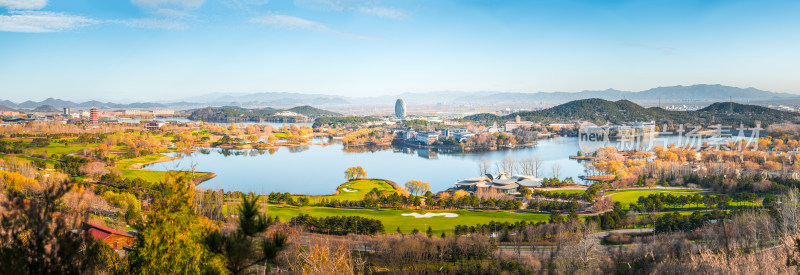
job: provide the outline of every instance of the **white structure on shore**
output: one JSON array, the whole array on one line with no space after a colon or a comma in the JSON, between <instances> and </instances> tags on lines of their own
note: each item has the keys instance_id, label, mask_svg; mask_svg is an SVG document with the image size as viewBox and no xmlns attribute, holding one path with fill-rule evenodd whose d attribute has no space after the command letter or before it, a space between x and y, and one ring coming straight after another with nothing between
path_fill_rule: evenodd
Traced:
<instances>
[{"instance_id":1,"label":"white structure on shore","mask_svg":"<svg viewBox=\"0 0 800 275\"><path fill-rule=\"evenodd\" d=\"M482 175L465 179L455 183L456 187L459 189L470 191L476 191L480 188L493 188L508 194L517 194L520 187L523 186L530 188L541 186L543 179L525 175L515 175L509 176L505 173L501 172L499 173Z\"/></svg>"}]
</instances>

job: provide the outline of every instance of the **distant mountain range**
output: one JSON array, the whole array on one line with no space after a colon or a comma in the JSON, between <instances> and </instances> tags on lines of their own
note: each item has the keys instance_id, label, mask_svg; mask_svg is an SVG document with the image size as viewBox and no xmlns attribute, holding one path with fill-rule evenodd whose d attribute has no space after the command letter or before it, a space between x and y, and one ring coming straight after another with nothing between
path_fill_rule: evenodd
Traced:
<instances>
[{"instance_id":1,"label":"distant mountain range","mask_svg":"<svg viewBox=\"0 0 800 275\"><path fill-rule=\"evenodd\" d=\"M608 100L626 100L640 102L704 102L708 103L723 101L754 102L775 102L789 100L800 103L800 95L770 92L753 88L742 88L720 85L697 84L699 85L659 87L637 92L610 89L594 91L568 92L543 92L529 93L507 92L453 92L404 93L398 95L371 97L348 97L332 95L273 92L242 94L215 93L179 99L175 101L154 103L148 102L124 104L110 102L90 101L79 103L53 98L49 98L40 102L28 101L17 103L6 100L0 101L0 105L8 109L23 109L28 110L47 105L57 108L86 108L94 106L103 109L143 108L147 109L162 108L193 108L213 106L232 106L248 108L262 108L266 107L281 108L303 105L309 105L318 107L381 104L392 105L397 98L403 98L409 106L435 104L439 103L465 105L496 105L511 104L516 105L561 104L569 101L592 98L598 98Z\"/></svg>"},{"instance_id":2,"label":"distant mountain range","mask_svg":"<svg viewBox=\"0 0 800 275\"><path fill-rule=\"evenodd\" d=\"M457 98L456 102L485 102L489 101L496 102L563 102L582 99L599 98L607 100L654 101L662 101L669 102L684 101L688 102L695 101L746 101L775 99L800 98L800 95L770 92L753 88L741 88L728 86L699 84L701 85L659 87L637 92L623 91L612 89L597 91L585 91L572 93L568 92L509 93L497 93L481 96L465 96Z\"/></svg>"},{"instance_id":3,"label":"distant mountain range","mask_svg":"<svg viewBox=\"0 0 800 275\"><path fill-rule=\"evenodd\" d=\"M180 99L181 102L203 103L217 105L221 104L235 106L260 104L266 106L286 106L309 105L319 105L346 104L351 103L344 97L331 95L317 94L285 93L286 92L266 92L262 93L242 94L232 94L216 93Z\"/></svg>"},{"instance_id":4,"label":"distant mountain range","mask_svg":"<svg viewBox=\"0 0 800 275\"><path fill-rule=\"evenodd\" d=\"M673 123L678 124L693 123L705 125L714 124L720 124L728 126L738 126L742 124L753 127L758 120L763 126L787 121L794 122L800 121L800 113L789 112L772 109L766 107L728 102L715 103L696 111L672 111L655 107L645 108L628 100L611 101L594 98L573 101L550 108L536 111L520 112L504 116L499 116L492 114L478 114L464 117L465 120L480 122L502 122L512 120L518 115L524 120L540 122L554 122L589 121L598 124L604 124L608 123L617 124L636 121L655 121L659 123Z\"/></svg>"},{"instance_id":5,"label":"distant mountain range","mask_svg":"<svg viewBox=\"0 0 800 275\"><path fill-rule=\"evenodd\" d=\"M164 108L168 105L157 103L139 103L121 104L109 102L92 101L88 101L80 103L75 103L75 102L52 98L49 98L39 102L31 101L26 101L18 104L7 100L0 101L0 110L4 107L7 109L34 109L45 106L48 106L55 109L66 108L85 108L96 107L102 109L125 108Z\"/></svg>"}]
</instances>

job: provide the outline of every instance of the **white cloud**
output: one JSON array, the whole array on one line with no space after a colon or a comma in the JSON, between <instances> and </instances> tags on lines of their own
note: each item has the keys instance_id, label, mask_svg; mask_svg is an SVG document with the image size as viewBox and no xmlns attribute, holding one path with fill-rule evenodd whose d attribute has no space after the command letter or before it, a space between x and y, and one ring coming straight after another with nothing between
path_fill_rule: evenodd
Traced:
<instances>
[{"instance_id":1,"label":"white cloud","mask_svg":"<svg viewBox=\"0 0 800 275\"><path fill-rule=\"evenodd\" d=\"M395 19L401 19L407 17L407 13L402 10L393 8L378 6L361 6L363 7L358 7L358 11L367 14L375 15L381 17Z\"/></svg>"},{"instance_id":2,"label":"white cloud","mask_svg":"<svg viewBox=\"0 0 800 275\"><path fill-rule=\"evenodd\" d=\"M138 28L157 29L162 29L177 30L186 29L189 22L198 18L193 12L204 4L205 0L131 0L131 3L138 6L151 15L151 17L126 20L115 20L114 22L130 27Z\"/></svg>"},{"instance_id":3,"label":"white cloud","mask_svg":"<svg viewBox=\"0 0 800 275\"><path fill-rule=\"evenodd\" d=\"M124 20L116 20L110 22L121 24L126 26L135 28L156 29L178 30L182 30L187 28L186 24L182 22L175 20L170 19L150 18L136 18L138 19Z\"/></svg>"},{"instance_id":4,"label":"white cloud","mask_svg":"<svg viewBox=\"0 0 800 275\"><path fill-rule=\"evenodd\" d=\"M334 11L341 12L345 11L350 12L358 12L386 18L397 19L401 19L409 16L405 10L383 6L376 0L294 0L295 5L302 8L325 11Z\"/></svg>"},{"instance_id":5,"label":"white cloud","mask_svg":"<svg viewBox=\"0 0 800 275\"><path fill-rule=\"evenodd\" d=\"M138 6L146 8L160 9L166 7L186 9L196 9L203 5L206 0L131 0L132 3Z\"/></svg>"},{"instance_id":6,"label":"white cloud","mask_svg":"<svg viewBox=\"0 0 800 275\"><path fill-rule=\"evenodd\" d=\"M48 32L53 32L70 30L87 25L98 24L99 21L81 16L70 15L64 13L29 11L15 11L8 15L0 15L0 31L13 32L31 32L35 33Z\"/></svg>"},{"instance_id":7,"label":"white cloud","mask_svg":"<svg viewBox=\"0 0 800 275\"><path fill-rule=\"evenodd\" d=\"M269 15L265 16L251 19L250 22L259 24L264 25L281 28L296 29L300 29L324 32L331 30L327 26L321 23L292 16L280 15Z\"/></svg>"},{"instance_id":8,"label":"white cloud","mask_svg":"<svg viewBox=\"0 0 800 275\"><path fill-rule=\"evenodd\" d=\"M36 10L44 8L48 4L48 0L0 0L0 7L4 7L8 9L15 10Z\"/></svg>"},{"instance_id":9,"label":"white cloud","mask_svg":"<svg viewBox=\"0 0 800 275\"><path fill-rule=\"evenodd\" d=\"M252 23L278 28L291 29L298 29L312 31L331 33L343 37L352 39L369 40L376 39L373 37L348 33L335 30L330 28L324 24L314 21L292 16L272 14L265 16L253 18L249 21Z\"/></svg>"}]
</instances>

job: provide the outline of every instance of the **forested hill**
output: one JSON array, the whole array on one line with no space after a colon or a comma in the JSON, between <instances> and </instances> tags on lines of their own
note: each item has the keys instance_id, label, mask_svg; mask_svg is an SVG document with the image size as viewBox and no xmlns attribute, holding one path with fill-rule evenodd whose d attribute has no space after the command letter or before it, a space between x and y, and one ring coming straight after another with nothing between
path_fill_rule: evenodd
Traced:
<instances>
[{"instance_id":1,"label":"forested hill","mask_svg":"<svg viewBox=\"0 0 800 275\"><path fill-rule=\"evenodd\" d=\"M335 112L324 110L307 105L302 105L304 106L299 106L288 109L287 111L289 111L304 115L310 117L326 117L343 116L340 114Z\"/></svg>"},{"instance_id":2,"label":"forested hill","mask_svg":"<svg viewBox=\"0 0 800 275\"><path fill-rule=\"evenodd\" d=\"M248 109L237 107L211 107L194 110L188 118L191 120L198 120L212 122L235 122L258 121L295 122L305 121L303 117L299 117L280 115L279 113L283 111L288 111L303 115L312 119L317 117L334 116L341 116L341 114L308 106L299 106L284 110L270 108L258 109Z\"/></svg>"},{"instance_id":3,"label":"forested hill","mask_svg":"<svg viewBox=\"0 0 800 275\"><path fill-rule=\"evenodd\" d=\"M553 122L588 121L599 124L611 123L616 124L635 121L656 121L657 123L700 124L706 125L719 123L724 125L735 126L741 124L753 126L756 121L761 121L762 126L787 121L800 121L800 114L771 109L766 107L728 102L722 103L715 103L705 108L695 111L670 111L655 107L645 108L627 100L611 101L594 98L573 101L543 110L517 113L505 116L498 116L490 114L478 114L464 117L465 120L480 122L502 122L514 119L518 115L524 120L539 122Z\"/></svg>"}]
</instances>

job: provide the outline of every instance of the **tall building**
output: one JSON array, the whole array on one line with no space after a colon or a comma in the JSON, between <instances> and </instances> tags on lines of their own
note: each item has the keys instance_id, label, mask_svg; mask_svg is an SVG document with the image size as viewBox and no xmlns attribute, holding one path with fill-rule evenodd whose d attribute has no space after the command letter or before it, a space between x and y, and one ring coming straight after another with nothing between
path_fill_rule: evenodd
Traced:
<instances>
[{"instance_id":1,"label":"tall building","mask_svg":"<svg viewBox=\"0 0 800 275\"><path fill-rule=\"evenodd\" d=\"M406 105L403 99L401 98L397 100L395 106L395 114L397 118L404 119L406 116Z\"/></svg>"},{"instance_id":2,"label":"tall building","mask_svg":"<svg viewBox=\"0 0 800 275\"><path fill-rule=\"evenodd\" d=\"M63 109L63 113L65 116L69 116L70 114L70 108L66 107L64 108Z\"/></svg>"},{"instance_id":3,"label":"tall building","mask_svg":"<svg viewBox=\"0 0 800 275\"><path fill-rule=\"evenodd\" d=\"M90 110L90 126L95 127L99 126L98 125L98 114L97 109L96 107L92 107Z\"/></svg>"}]
</instances>

